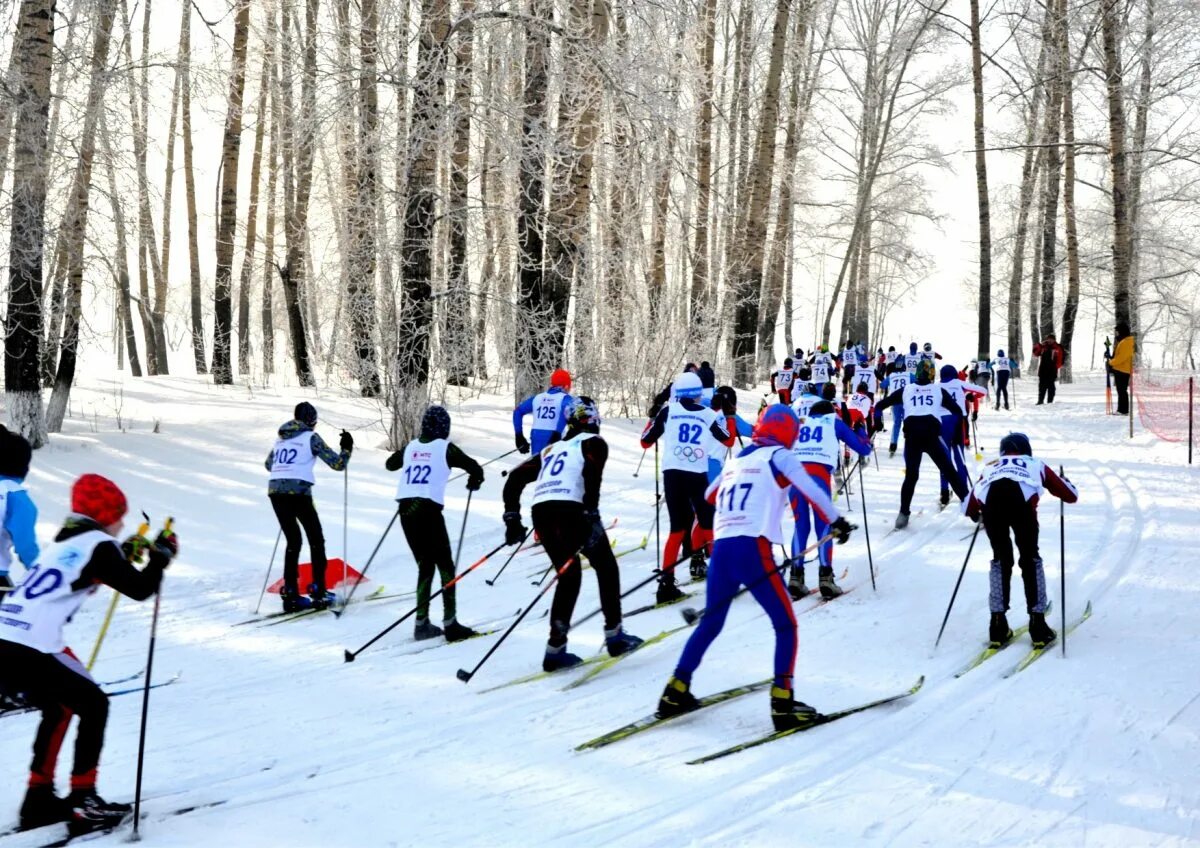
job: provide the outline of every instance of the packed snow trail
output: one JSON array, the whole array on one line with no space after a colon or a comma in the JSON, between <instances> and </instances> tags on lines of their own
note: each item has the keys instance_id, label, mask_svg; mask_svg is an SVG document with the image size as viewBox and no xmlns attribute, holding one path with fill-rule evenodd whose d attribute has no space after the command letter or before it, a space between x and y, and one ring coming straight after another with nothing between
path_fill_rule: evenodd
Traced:
<instances>
[{"instance_id":1,"label":"packed snow trail","mask_svg":"<svg viewBox=\"0 0 1200 848\"><path fill-rule=\"evenodd\" d=\"M156 521L174 514L182 549L165 580L155 668L183 678L152 693L142 832L151 845L461 845L781 846L910 845L1160 846L1199 844L1200 661L1194 635L1200 585L1194 541L1200 484L1178 449L1140 433L1128 440L1123 419L1105 418L1102 376L1061 389L1053 406L1024 404L1008 413L984 409L978 422L985 460L1010 428L1028 433L1038 456L1065 470L1081 491L1080 503L1067 508L1067 618L1094 602L1094 614L1069 637L1065 661L1057 647L1024 672L1003 678L1029 646L1022 641L960 679L953 677L986 640L988 544L979 539L939 650L931 648L973 527L954 507L937 511L937 475L923 468L909 528L884 537L896 514L903 460L884 455L863 469L879 590L871 592L862 530L835 551L834 567L852 594L801 614L797 696L825 711L889 695L925 674L925 687L912 698L709 764L689 767L687 761L770 731L766 693L752 694L598 751L574 752L576 745L651 712L689 631L639 651L580 688L563 693L564 676L479 695L481 690L538 670L547 627L535 610L468 687L454 678L456 668L474 666L496 635L426 650L405 623L347 666L342 658L409 609L410 598L356 604L342 617L315 615L279 627L229 627L253 612L277 529L267 501L262 459L300 394L212 387L183 377L122 382L124 432L117 431L111 410L117 383L89 382L72 392L76 417L34 459L29 485L42 514L38 535L45 543L63 519L70 482L86 470L111 476ZM314 398L327 437L350 425L358 443L350 468L349 563L363 564L390 520L396 477L386 472L379 410L368 401L325 393ZM609 418L602 431L612 447L600 507L619 551L639 543L653 517L654 481L646 466L635 480L640 422ZM752 600L737 601L693 685L698 696L758 680L770 671L771 627ZM521 554L494 588L485 584L504 560L499 556L459 584L459 616L466 625L501 628L537 593L523 574L545 568L545 555ZM113 699L98 789L108 798L132 798L140 698ZM502 397L451 404L455 441L481 462L512 449L509 409ZM101 680L135 674L144 664L150 604L120 604L96 671ZM15 823L37 716L6 717L0 743L0 825ZM500 491L514 456L486 468L487 480L471 504L462 558L469 563L502 540ZM411 592L416 572L402 536L393 529L368 574L389 592ZM321 468L315 493L331 556L341 556L341 479ZM1041 505L1041 548L1059 627L1057 500ZM93 598L67 630L76 650L90 649L106 605ZM647 638L681 623L678 604L630 619L630 631ZM649 546L620 560L625 587L648 575L656 560L652 525ZM586 657L601 649L597 618L570 633L572 647ZM467 494L459 481L447 490L446 525L457 535ZM853 494L837 500L855 524L863 523L856 473ZM595 579L585 571L577 615L596 605ZM45 834L0 838L0 848L40 845ZM653 584L626 599L628 609L653 601ZM1013 626L1025 623L1015 573ZM70 739L59 762L60 790L69 767ZM170 811L220 802L181 816Z\"/></svg>"}]
</instances>

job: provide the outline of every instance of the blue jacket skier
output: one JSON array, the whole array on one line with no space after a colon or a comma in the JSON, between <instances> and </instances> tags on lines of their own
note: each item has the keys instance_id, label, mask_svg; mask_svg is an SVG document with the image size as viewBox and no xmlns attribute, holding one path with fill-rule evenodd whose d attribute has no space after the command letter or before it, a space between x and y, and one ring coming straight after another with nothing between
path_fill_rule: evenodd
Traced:
<instances>
[{"instance_id":1,"label":"blue jacket skier","mask_svg":"<svg viewBox=\"0 0 1200 848\"><path fill-rule=\"evenodd\" d=\"M25 438L0 426L0 600L13 586L10 571L14 553L28 570L37 559L40 552L35 530L38 513L35 505L23 483L28 474L32 453L31 446Z\"/></svg>"},{"instance_id":2,"label":"blue jacket skier","mask_svg":"<svg viewBox=\"0 0 1200 848\"><path fill-rule=\"evenodd\" d=\"M539 453L557 437L562 435L567 422L567 412L574 400L569 393L572 385L571 375L564 369L559 368L552 372L547 390L524 399L514 410L512 418L516 448L521 454ZM523 432L523 419L527 414L533 417L528 441Z\"/></svg>"}]
</instances>

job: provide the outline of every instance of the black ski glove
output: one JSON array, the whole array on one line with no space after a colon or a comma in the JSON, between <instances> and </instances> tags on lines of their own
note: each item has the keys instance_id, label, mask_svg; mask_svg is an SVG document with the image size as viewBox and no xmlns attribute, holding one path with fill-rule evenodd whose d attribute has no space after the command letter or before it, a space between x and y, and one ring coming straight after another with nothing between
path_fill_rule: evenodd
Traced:
<instances>
[{"instance_id":1,"label":"black ski glove","mask_svg":"<svg viewBox=\"0 0 1200 848\"><path fill-rule=\"evenodd\" d=\"M856 529L854 525L850 524L845 517L840 517L829 526L830 533L837 544L844 544L849 538L852 530Z\"/></svg>"},{"instance_id":2,"label":"black ski glove","mask_svg":"<svg viewBox=\"0 0 1200 848\"><path fill-rule=\"evenodd\" d=\"M353 450L354 442L352 435L347 431L343 430L340 435L340 450L349 452Z\"/></svg>"},{"instance_id":3,"label":"black ski glove","mask_svg":"<svg viewBox=\"0 0 1200 848\"><path fill-rule=\"evenodd\" d=\"M605 544L605 529L598 510L589 510L584 513L585 517L590 524L590 532L584 547L585 550L591 550L601 545Z\"/></svg>"},{"instance_id":4,"label":"black ski glove","mask_svg":"<svg viewBox=\"0 0 1200 848\"><path fill-rule=\"evenodd\" d=\"M524 454L528 454L530 451L530 444L521 432L515 435L515 446L519 453Z\"/></svg>"},{"instance_id":5,"label":"black ski glove","mask_svg":"<svg viewBox=\"0 0 1200 848\"><path fill-rule=\"evenodd\" d=\"M484 481L483 473L482 472L477 476L469 476L466 486L467 490L471 492L478 491L481 487Z\"/></svg>"},{"instance_id":6,"label":"black ski glove","mask_svg":"<svg viewBox=\"0 0 1200 848\"><path fill-rule=\"evenodd\" d=\"M149 561L151 565L164 570L177 554L179 549L178 539L172 530L163 529L156 537L150 551Z\"/></svg>"},{"instance_id":7,"label":"black ski glove","mask_svg":"<svg viewBox=\"0 0 1200 848\"><path fill-rule=\"evenodd\" d=\"M972 422L977 422L978 418L978 409L977 409L972 412L972 414L971 418Z\"/></svg>"},{"instance_id":8,"label":"black ski glove","mask_svg":"<svg viewBox=\"0 0 1200 848\"><path fill-rule=\"evenodd\" d=\"M503 518L506 530L505 545L512 545L521 543L530 531L521 523L520 512L510 511L504 513Z\"/></svg>"}]
</instances>

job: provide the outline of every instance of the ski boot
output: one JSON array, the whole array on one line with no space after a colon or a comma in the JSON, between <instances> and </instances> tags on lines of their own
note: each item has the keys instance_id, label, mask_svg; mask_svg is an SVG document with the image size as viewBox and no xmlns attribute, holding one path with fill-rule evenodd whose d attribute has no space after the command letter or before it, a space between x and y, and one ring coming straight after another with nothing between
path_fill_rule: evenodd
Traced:
<instances>
[{"instance_id":1,"label":"ski boot","mask_svg":"<svg viewBox=\"0 0 1200 848\"><path fill-rule=\"evenodd\" d=\"M702 554L697 553L692 555L689 568L693 583L705 580L707 569L707 564Z\"/></svg>"},{"instance_id":2,"label":"ski boot","mask_svg":"<svg viewBox=\"0 0 1200 848\"><path fill-rule=\"evenodd\" d=\"M697 709L699 705L696 699L689 690L689 685L673 676L669 679L661 697L655 714L657 718L664 719L674 717Z\"/></svg>"},{"instance_id":3,"label":"ski boot","mask_svg":"<svg viewBox=\"0 0 1200 848\"><path fill-rule=\"evenodd\" d=\"M832 566L820 566L818 572L819 580L818 587L823 599L828 600L835 598L843 594L844 590L836 583L833 571Z\"/></svg>"},{"instance_id":4,"label":"ski boot","mask_svg":"<svg viewBox=\"0 0 1200 848\"><path fill-rule=\"evenodd\" d=\"M1004 612L992 612L989 627L989 647L993 649L999 649L1003 647L1013 638L1014 634L1012 630L1009 626Z\"/></svg>"},{"instance_id":5,"label":"ski boot","mask_svg":"<svg viewBox=\"0 0 1200 848\"><path fill-rule=\"evenodd\" d=\"M128 804L107 802L96 793L94 788L73 790L64 802L69 812L68 825L68 832L71 837L103 830L109 830L115 828L131 817L133 808Z\"/></svg>"},{"instance_id":6,"label":"ski boot","mask_svg":"<svg viewBox=\"0 0 1200 848\"><path fill-rule=\"evenodd\" d=\"M896 444L889 444L888 453L889 458L894 457L896 452L897 447Z\"/></svg>"},{"instance_id":7,"label":"ski boot","mask_svg":"<svg viewBox=\"0 0 1200 848\"><path fill-rule=\"evenodd\" d=\"M808 595L810 591L805 582L805 578L804 569L802 564L792 564L787 586L789 594L793 601L799 600Z\"/></svg>"},{"instance_id":8,"label":"ski boot","mask_svg":"<svg viewBox=\"0 0 1200 848\"><path fill-rule=\"evenodd\" d=\"M909 513L899 512L895 521L894 528L898 530L906 528L909 523Z\"/></svg>"},{"instance_id":9,"label":"ski boot","mask_svg":"<svg viewBox=\"0 0 1200 848\"><path fill-rule=\"evenodd\" d=\"M605 630L605 646L610 656L615 657L635 650L643 643L642 639L625 632L622 625L618 625L614 630Z\"/></svg>"},{"instance_id":10,"label":"ski boot","mask_svg":"<svg viewBox=\"0 0 1200 848\"><path fill-rule=\"evenodd\" d=\"M443 635L442 629L433 624L428 618L424 619L417 619L414 628L414 639L418 641L433 639Z\"/></svg>"},{"instance_id":11,"label":"ski boot","mask_svg":"<svg viewBox=\"0 0 1200 848\"><path fill-rule=\"evenodd\" d=\"M1046 624L1044 613L1030 613L1029 626L1028 631L1034 648L1044 648L1055 641L1057 637L1057 632Z\"/></svg>"},{"instance_id":12,"label":"ski boot","mask_svg":"<svg viewBox=\"0 0 1200 848\"><path fill-rule=\"evenodd\" d=\"M30 786L20 809L18 829L24 831L66 821L70 818L70 809L64 800L56 795L52 785Z\"/></svg>"},{"instance_id":13,"label":"ski boot","mask_svg":"<svg viewBox=\"0 0 1200 848\"><path fill-rule=\"evenodd\" d=\"M676 584L673 572L669 572L660 576L656 596L656 604L666 604L675 602L683 598L684 594Z\"/></svg>"},{"instance_id":14,"label":"ski boot","mask_svg":"<svg viewBox=\"0 0 1200 848\"><path fill-rule=\"evenodd\" d=\"M583 659L567 650L567 643L558 646L553 646L548 644L544 655L542 667L544 672L553 672L574 667L582 664Z\"/></svg>"},{"instance_id":15,"label":"ski boot","mask_svg":"<svg viewBox=\"0 0 1200 848\"><path fill-rule=\"evenodd\" d=\"M950 494L949 490L943 490L940 494L939 502L940 504L940 509L943 510L948 506L950 499Z\"/></svg>"},{"instance_id":16,"label":"ski boot","mask_svg":"<svg viewBox=\"0 0 1200 848\"><path fill-rule=\"evenodd\" d=\"M459 623L455 618L448 622L444 622L443 629L443 634L447 642L457 642L472 638L481 635L476 631Z\"/></svg>"},{"instance_id":17,"label":"ski boot","mask_svg":"<svg viewBox=\"0 0 1200 848\"><path fill-rule=\"evenodd\" d=\"M776 731L794 730L813 724L819 717L819 713L812 707L804 703L795 700L793 691L775 686L771 688L771 713L774 726Z\"/></svg>"},{"instance_id":18,"label":"ski boot","mask_svg":"<svg viewBox=\"0 0 1200 848\"><path fill-rule=\"evenodd\" d=\"M319 610L324 610L334 605L337 600L336 594L315 583L309 585L309 596L312 608Z\"/></svg>"},{"instance_id":19,"label":"ski boot","mask_svg":"<svg viewBox=\"0 0 1200 848\"><path fill-rule=\"evenodd\" d=\"M303 611L312 607L312 601L307 597L299 594L298 589L285 587L280 592L280 596L282 603L284 613L291 613Z\"/></svg>"}]
</instances>

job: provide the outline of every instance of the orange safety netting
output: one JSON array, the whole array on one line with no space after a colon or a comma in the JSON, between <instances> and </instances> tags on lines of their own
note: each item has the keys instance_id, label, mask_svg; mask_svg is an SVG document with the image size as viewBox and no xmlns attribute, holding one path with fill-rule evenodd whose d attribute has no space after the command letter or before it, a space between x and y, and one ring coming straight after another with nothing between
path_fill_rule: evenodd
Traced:
<instances>
[{"instance_id":1,"label":"orange safety netting","mask_svg":"<svg viewBox=\"0 0 1200 848\"><path fill-rule=\"evenodd\" d=\"M1192 433L1193 444L1197 443L1194 418L1196 412L1195 407L1194 386L1189 386L1195 377L1187 372L1162 371L1148 369L1134 371L1132 390L1142 426L1163 440L1173 442L1186 442L1189 436L1189 421L1192 421Z\"/></svg>"}]
</instances>

